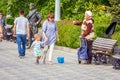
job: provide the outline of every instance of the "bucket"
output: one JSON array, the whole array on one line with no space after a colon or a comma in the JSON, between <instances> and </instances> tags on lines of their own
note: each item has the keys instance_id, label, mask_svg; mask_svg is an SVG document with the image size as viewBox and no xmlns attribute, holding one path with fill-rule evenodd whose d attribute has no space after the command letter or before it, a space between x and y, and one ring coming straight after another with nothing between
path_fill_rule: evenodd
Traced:
<instances>
[{"instance_id":1,"label":"bucket","mask_svg":"<svg viewBox=\"0 0 120 80\"><path fill-rule=\"evenodd\" d=\"M64 63L64 57L57 57L58 64L59 63Z\"/></svg>"}]
</instances>

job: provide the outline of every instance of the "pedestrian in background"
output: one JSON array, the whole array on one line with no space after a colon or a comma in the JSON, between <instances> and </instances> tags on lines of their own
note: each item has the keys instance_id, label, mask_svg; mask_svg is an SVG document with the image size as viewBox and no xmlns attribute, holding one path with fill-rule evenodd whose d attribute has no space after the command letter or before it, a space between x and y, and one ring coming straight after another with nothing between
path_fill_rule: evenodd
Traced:
<instances>
[{"instance_id":1,"label":"pedestrian in background","mask_svg":"<svg viewBox=\"0 0 120 80\"><path fill-rule=\"evenodd\" d=\"M15 19L14 24L14 37L16 34L16 40L18 45L18 49L19 57L21 58L25 56L26 46L26 37L29 38L30 36L29 22L27 18L24 17L24 10L21 10L19 14L21 15Z\"/></svg>"},{"instance_id":2,"label":"pedestrian in background","mask_svg":"<svg viewBox=\"0 0 120 80\"><path fill-rule=\"evenodd\" d=\"M3 31L2 28L1 23L0 26L0 43L2 40L3 36L3 32L1 31Z\"/></svg>"},{"instance_id":3,"label":"pedestrian in background","mask_svg":"<svg viewBox=\"0 0 120 80\"><path fill-rule=\"evenodd\" d=\"M5 20L3 16L2 12L0 12L0 23L2 28L3 38L5 41L6 39L6 37L7 33L5 28L6 22L5 24Z\"/></svg>"}]
</instances>

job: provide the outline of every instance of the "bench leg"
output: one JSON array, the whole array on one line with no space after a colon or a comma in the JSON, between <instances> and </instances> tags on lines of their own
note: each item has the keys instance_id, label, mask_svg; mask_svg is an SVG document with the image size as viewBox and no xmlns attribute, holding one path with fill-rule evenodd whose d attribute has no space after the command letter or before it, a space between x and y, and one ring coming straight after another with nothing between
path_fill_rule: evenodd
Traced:
<instances>
[{"instance_id":1,"label":"bench leg","mask_svg":"<svg viewBox=\"0 0 120 80\"><path fill-rule=\"evenodd\" d=\"M120 60L118 59L114 59L113 68L114 69L120 69Z\"/></svg>"},{"instance_id":2,"label":"bench leg","mask_svg":"<svg viewBox=\"0 0 120 80\"><path fill-rule=\"evenodd\" d=\"M94 63L97 65L99 65L99 61L98 54L94 54L92 55Z\"/></svg>"},{"instance_id":3,"label":"bench leg","mask_svg":"<svg viewBox=\"0 0 120 80\"><path fill-rule=\"evenodd\" d=\"M113 64L112 63L112 57L108 55L107 58L107 63Z\"/></svg>"},{"instance_id":4,"label":"bench leg","mask_svg":"<svg viewBox=\"0 0 120 80\"><path fill-rule=\"evenodd\" d=\"M105 55L101 55L101 61L103 64L107 64L107 56Z\"/></svg>"},{"instance_id":5,"label":"bench leg","mask_svg":"<svg viewBox=\"0 0 120 80\"><path fill-rule=\"evenodd\" d=\"M102 56L102 54L98 54L98 62L101 63L102 63L103 54Z\"/></svg>"}]
</instances>

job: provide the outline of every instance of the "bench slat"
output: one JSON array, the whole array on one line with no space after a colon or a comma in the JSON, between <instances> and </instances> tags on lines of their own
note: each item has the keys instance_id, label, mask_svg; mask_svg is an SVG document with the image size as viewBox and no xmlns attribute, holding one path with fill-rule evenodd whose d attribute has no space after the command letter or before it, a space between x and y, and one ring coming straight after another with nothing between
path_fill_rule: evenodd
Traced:
<instances>
[{"instance_id":1,"label":"bench slat","mask_svg":"<svg viewBox=\"0 0 120 80\"><path fill-rule=\"evenodd\" d=\"M93 50L97 50L102 51L112 52L113 49L109 49L96 47L93 47Z\"/></svg>"},{"instance_id":2,"label":"bench slat","mask_svg":"<svg viewBox=\"0 0 120 80\"><path fill-rule=\"evenodd\" d=\"M102 41L100 40L105 41L113 41L113 42L118 40L107 39L105 38L98 38L95 40Z\"/></svg>"},{"instance_id":3,"label":"bench slat","mask_svg":"<svg viewBox=\"0 0 120 80\"><path fill-rule=\"evenodd\" d=\"M101 51L96 50L92 50L92 53L96 54L100 53L98 54L102 54L109 55L109 52Z\"/></svg>"},{"instance_id":4,"label":"bench slat","mask_svg":"<svg viewBox=\"0 0 120 80\"><path fill-rule=\"evenodd\" d=\"M100 42L96 41L92 43L94 44L98 43L96 44L104 44L109 45L113 45L117 43L116 41L114 42L106 42L108 41L104 42L106 41L102 42L104 41L98 41Z\"/></svg>"},{"instance_id":5,"label":"bench slat","mask_svg":"<svg viewBox=\"0 0 120 80\"><path fill-rule=\"evenodd\" d=\"M96 49L101 49L99 50L104 49L109 50L113 50L113 48L104 47L100 47L96 46L95 48L95 46L91 48Z\"/></svg>"},{"instance_id":6,"label":"bench slat","mask_svg":"<svg viewBox=\"0 0 120 80\"><path fill-rule=\"evenodd\" d=\"M115 45L111 45L101 44L95 43L97 44L93 44L93 47L97 46L100 47L107 47L105 48L109 47L107 48L113 48L114 46Z\"/></svg>"},{"instance_id":7,"label":"bench slat","mask_svg":"<svg viewBox=\"0 0 120 80\"><path fill-rule=\"evenodd\" d=\"M115 40L109 41L111 40L107 41L103 40L99 39L101 40L96 40L92 43L95 44L95 43L106 44L113 45L117 43L117 40Z\"/></svg>"}]
</instances>

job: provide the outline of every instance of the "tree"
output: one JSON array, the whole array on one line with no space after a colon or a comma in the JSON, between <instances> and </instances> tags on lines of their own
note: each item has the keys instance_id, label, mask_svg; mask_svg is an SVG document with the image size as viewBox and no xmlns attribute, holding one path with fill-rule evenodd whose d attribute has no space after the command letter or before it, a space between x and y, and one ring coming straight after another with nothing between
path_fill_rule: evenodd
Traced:
<instances>
[{"instance_id":1,"label":"tree","mask_svg":"<svg viewBox=\"0 0 120 80\"><path fill-rule=\"evenodd\" d=\"M120 0L109 0L110 6L110 8L109 9L113 16L113 19L120 19Z\"/></svg>"},{"instance_id":2,"label":"tree","mask_svg":"<svg viewBox=\"0 0 120 80\"><path fill-rule=\"evenodd\" d=\"M1 0L0 3L0 11L4 14L2 15L6 15L7 9L7 1L9 0Z\"/></svg>"}]
</instances>

